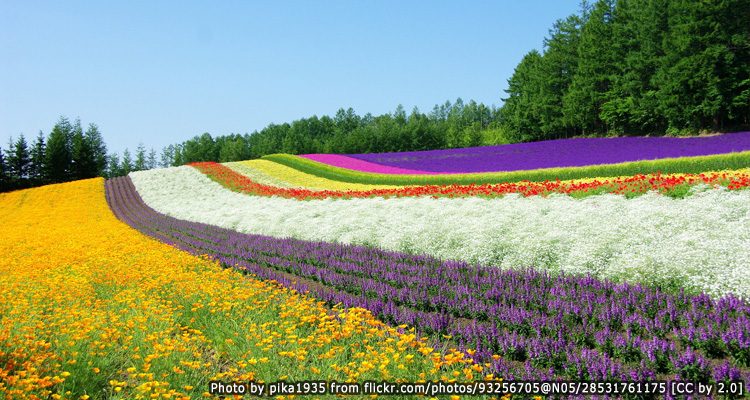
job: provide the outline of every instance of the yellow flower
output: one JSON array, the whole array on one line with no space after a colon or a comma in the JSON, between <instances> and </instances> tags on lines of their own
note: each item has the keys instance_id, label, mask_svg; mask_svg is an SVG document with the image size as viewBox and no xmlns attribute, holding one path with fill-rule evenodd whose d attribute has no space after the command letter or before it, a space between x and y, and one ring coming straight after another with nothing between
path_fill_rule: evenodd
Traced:
<instances>
[{"instance_id":1,"label":"yellow flower","mask_svg":"<svg viewBox=\"0 0 750 400\"><path fill-rule=\"evenodd\" d=\"M13 360L25 360L12 379L4 379L0 391L24 393L22 398L72 398L70 389L63 396L49 392L51 386L63 383L72 374L62 369L73 363L86 367L74 370L82 385L78 393L98 391L96 374L108 377L109 388L123 398L188 398L194 388L185 384L185 372L220 380L336 379L340 381L374 379L402 380L417 374L422 381L455 371L465 364L444 365L456 355L441 356L414 335L412 326L404 335L378 321L369 311L362 309L327 308L322 302L272 283L221 266L207 258L194 256L145 236L119 221L107 206L102 179L90 179L0 194L0 288L0 312L14 329L0 329L0 355ZM283 368L285 376L279 377L276 368Z\"/></svg>"}]
</instances>

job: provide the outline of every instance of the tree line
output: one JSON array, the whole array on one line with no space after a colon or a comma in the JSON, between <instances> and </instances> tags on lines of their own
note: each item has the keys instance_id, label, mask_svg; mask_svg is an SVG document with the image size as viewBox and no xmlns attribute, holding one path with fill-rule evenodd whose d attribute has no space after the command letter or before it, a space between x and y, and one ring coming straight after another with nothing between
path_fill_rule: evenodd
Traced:
<instances>
[{"instance_id":1,"label":"tree line","mask_svg":"<svg viewBox=\"0 0 750 400\"><path fill-rule=\"evenodd\" d=\"M309 153L354 153L391 152L466 147L507 143L501 124L500 110L474 101L465 102L459 98L453 104L449 101L433 107L432 111L426 114L415 107L408 115L400 104L394 112L375 116L371 114L359 115L351 108L338 110L333 117L328 116L303 118L289 123L271 124L259 131L243 135L235 134L213 137L206 133L176 145L171 145L164 149L163 156L175 165L198 161L216 161L223 162L250 159L276 153L300 154Z\"/></svg>"},{"instance_id":2,"label":"tree line","mask_svg":"<svg viewBox=\"0 0 750 400\"><path fill-rule=\"evenodd\" d=\"M334 116L314 116L280 124L271 124L251 134L232 134L213 137L209 132L164 148L158 160L153 148L148 153L141 143L133 156L127 148L120 157L116 154L108 154L95 123L83 131L79 121L72 123L61 117L45 142L42 134L30 145L22 135L0 154L0 189L5 190L96 176L122 176L132 171L204 161L226 162L256 158L275 153L353 153L392 152L467 147L578 136L691 134L703 131L726 131L750 128L750 25L745 20L750 13L750 0L697 1L687 0L598 0L593 3L583 2L579 12L556 22L545 39L542 51L533 50L525 55L508 80L507 97L500 108L460 99L434 106L428 114L415 108L408 114L400 104L393 113L359 115L351 108L338 110Z\"/></svg>"},{"instance_id":3,"label":"tree line","mask_svg":"<svg viewBox=\"0 0 750 400\"><path fill-rule=\"evenodd\" d=\"M604 135L689 134L704 131L724 131L746 128L750 125L750 26L746 18L750 13L750 0L703 1L683 0L599 0L592 4L584 2L579 13L556 22L545 39L543 53L532 49L520 62L508 82L507 97L502 108L503 125L509 137L516 141L540 140L583 135Z\"/></svg>"},{"instance_id":4,"label":"tree line","mask_svg":"<svg viewBox=\"0 0 750 400\"><path fill-rule=\"evenodd\" d=\"M149 169L170 164L159 164L156 159L156 152L152 149L148 154L142 144L138 146L134 158L126 148L121 161L116 153L107 154L107 148L98 126L92 123L84 130L79 119L71 123L67 117L60 117L46 138L41 130L33 143L28 143L23 133L16 139L11 138L6 149L0 148L0 192L88 178L124 176L133 171Z\"/></svg>"},{"instance_id":5,"label":"tree line","mask_svg":"<svg viewBox=\"0 0 750 400\"><path fill-rule=\"evenodd\" d=\"M165 149L174 166L195 161L228 161L260 157L271 153L361 153L424 150L499 144L583 136L693 134L705 131L728 131L750 128L750 26L745 17L750 14L750 0L705 1L679 0L599 0L593 3L584 1L579 12L556 22L545 39L543 51L532 50L525 55L508 81L507 97L500 108L459 100L436 106L427 115L415 109L408 115L400 105L392 114L358 116L351 108L338 110L335 116L304 118L290 123L272 124L252 134L212 137L207 133Z\"/></svg>"}]
</instances>

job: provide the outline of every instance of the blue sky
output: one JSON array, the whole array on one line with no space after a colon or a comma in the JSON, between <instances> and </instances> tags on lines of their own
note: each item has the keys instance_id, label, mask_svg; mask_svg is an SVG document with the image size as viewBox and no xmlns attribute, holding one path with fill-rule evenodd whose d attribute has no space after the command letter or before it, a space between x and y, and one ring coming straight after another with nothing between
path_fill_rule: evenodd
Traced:
<instances>
[{"instance_id":1,"label":"blue sky","mask_svg":"<svg viewBox=\"0 0 750 400\"><path fill-rule=\"evenodd\" d=\"M543 40L554 21L578 11L579 0L450 2L444 1L198 1L50 2L0 0L0 147L7 148L9 136L35 137L40 130L47 134L60 115L98 124L111 151L133 150L140 141L158 151L167 144L180 142L205 131L214 135L252 132L269 124L286 122L313 115L333 115L339 107L353 107L359 114L392 112L400 102L408 110L415 106L428 112L434 104L458 98L499 105L514 67L528 50L542 48Z\"/></svg>"}]
</instances>

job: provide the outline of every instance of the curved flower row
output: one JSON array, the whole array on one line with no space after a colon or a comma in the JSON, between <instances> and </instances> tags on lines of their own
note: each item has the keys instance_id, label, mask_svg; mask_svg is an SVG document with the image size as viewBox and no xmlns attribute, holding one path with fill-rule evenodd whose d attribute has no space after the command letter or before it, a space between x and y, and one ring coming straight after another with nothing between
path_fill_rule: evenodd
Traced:
<instances>
[{"instance_id":1,"label":"curved flower row","mask_svg":"<svg viewBox=\"0 0 750 400\"><path fill-rule=\"evenodd\" d=\"M479 196L492 197L510 194L519 194L523 196L544 196L554 193L568 194L577 197L606 193L621 194L630 196L653 191L679 196L685 194L691 186L701 185L722 186L734 191L750 187L750 175L747 170L735 171L710 172L699 174L661 174L639 175L627 177L568 181L522 182L474 185L430 185L361 190L314 190L307 188L285 188L258 183L251 178L221 164L210 162L201 162L189 164L229 189L248 194L263 196L276 196L301 200L335 198L400 197L430 196L437 197L456 197Z\"/></svg>"},{"instance_id":2,"label":"curved flower row","mask_svg":"<svg viewBox=\"0 0 750 400\"><path fill-rule=\"evenodd\" d=\"M368 161L350 156L334 154L308 154L299 156L321 163L337 167L363 172L368 172L382 174L417 175L428 175L445 173L447 172L439 172L427 171L416 169L409 169L386 165Z\"/></svg>"},{"instance_id":3,"label":"curved flower row","mask_svg":"<svg viewBox=\"0 0 750 400\"><path fill-rule=\"evenodd\" d=\"M0 399L192 399L208 397L208 380L215 379L227 381L328 380L431 380L480 377L481 368L455 352L443 355L412 333L386 326L364 309L327 308L320 302L276 284L260 281L146 237L116 219L106 204L103 179L93 179L0 194L0 355ZM139 197L131 191L129 198L107 196L109 201L134 201Z\"/></svg>"},{"instance_id":4,"label":"curved flower row","mask_svg":"<svg viewBox=\"0 0 750 400\"><path fill-rule=\"evenodd\" d=\"M300 156L285 154L273 154L262 157L262 159L282 164L312 175L338 181L363 184L380 184L406 186L422 185L483 184L494 184L508 182L530 181L535 182L592 178L631 176L639 174L648 174L665 173L669 174L682 173L699 174L706 171L715 171L747 169L750 165L750 151L743 151L701 156L670 158L579 166L529 169L512 168L508 171L436 174L390 174L366 172L334 166Z\"/></svg>"},{"instance_id":5,"label":"curved flower row","mask_svg":"<svg viewBox=\"0 0 750 400\"><path fill-rule=\"evenodd\" d=\"M261 170L254 165L248 165L247 161L243 162L230 162L221 164L249 178L253 181L262 184L272 186L289 188L296 186L288 182L273 175ZM273 163L265 160L250 160L253 161L263 161L266 163Z\"/></svg>"},{"instance_id":6,"label":"curved flower row","mask_svg":"<svg viewBox=\"0 0 750 400\"><path fill-rule=\"evenodd\" d=\"M366 308L387 322L415 324L422 331L448 338L477 351L465 350L478 361L491 363L495 374L511 379L641 380L648 379L686 379L705 382L727 381L750 377L750 305L731 295L716 301L705 295L669 294L652 287L600 281L591 277L555 276L532 270L502 270L366 247L275 238L246 234L213 226L180 220L156 212L141 201L127 177L107 182L113 209L118 216L140 231L192 252L208 254L227 265L304 290L328 302Z\"/></svg>"},{"instance_id":7,"label":"curved flower row","mask_svg":"<svg viewBox=\"0 0 750 400\"><path fill-rule=\"evenodd\" d=\"M528 170L546 168L610 164L632 161L711 155L750 150L750 131L710 136L682 138L673 137L576 138L469 148L387 153L356 154L343 156L328 154L309 154L302 157L345 168L371 172L397 174L456 173Z\"/></svg>"},{"instance_id":8,"label":"curved flower row","mask_svg":"<svg viewBox=\"0 0 750 400\"><path fill-rule=\"evenodd\" d=\"M750 191L708 190L678 200L650 192L632 199L606 194L579 199L554 194L549 197L508 195L501 198L464 197L460 198L405 197L399 198L359 198L343 201L330 199L302 201L277 197L249 196L226 189L194 168L184 166L169 169L135 172L130 175L140 195L151 208L177 218L211 224L248 233L313 240L370 245L392 250L431 255L445 259L457 259L505 268L527 265L549 270L594 275L601 278L683 287L692 291L705 291L715 296L731 293L750 298L750 212Z\"/></svg>"},{"instance_id":9,"label":"curved flower row","mask_svg":"<svg viewBox=\"0 0 750 400\"><path fill-rule=\"evenodd\" d=\"M221 164L239 173L248 177L258 183L266 183L255 178L262 176L272 178L283 185L271 184L271 186L276 186L302 188L314 190L330 190L357 191L377 189L386 189L399 187L392 185L379 185L363 184L344 182L333 180L302 172L296 169L272 161L260 159Z\"/></svg>"}]
</instances>

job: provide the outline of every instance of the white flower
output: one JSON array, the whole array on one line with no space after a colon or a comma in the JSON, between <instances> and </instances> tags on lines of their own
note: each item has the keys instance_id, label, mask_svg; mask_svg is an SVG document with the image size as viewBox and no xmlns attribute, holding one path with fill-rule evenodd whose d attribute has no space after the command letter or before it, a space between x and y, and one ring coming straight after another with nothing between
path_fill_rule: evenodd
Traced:
<instances>
[{"instance_id":1,"label":"white flower","mask_svg":"<svg viewBox=\"0 0 750 400\"><path fill-rule=\"evenodd\" d=\"M564 195L522 197L514 195L491 199L475 198L364 198L344 200L331 199L303 201L273 197L248 196L225 189L192 167L180 167L131 173L131 178L144 201L157 211L182 219L216 225L248 233L313 240L374 245L393 250L427 254L447 259L458 259L504 268L533 266L552 270L595 275L604 278L662 284L675 283L716 296L730 293L750 299L750 191L706 190L678 200L652 193L630 199L615 195L599 195L577 200Z\"/></svg>"}]
</instances>

